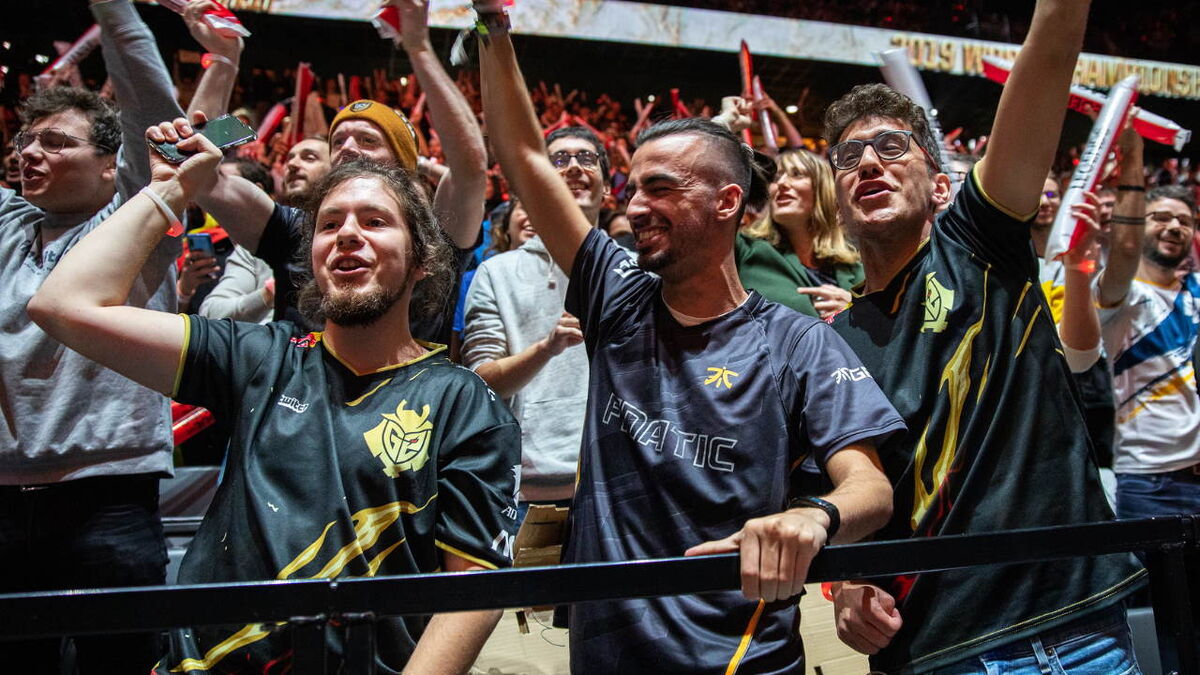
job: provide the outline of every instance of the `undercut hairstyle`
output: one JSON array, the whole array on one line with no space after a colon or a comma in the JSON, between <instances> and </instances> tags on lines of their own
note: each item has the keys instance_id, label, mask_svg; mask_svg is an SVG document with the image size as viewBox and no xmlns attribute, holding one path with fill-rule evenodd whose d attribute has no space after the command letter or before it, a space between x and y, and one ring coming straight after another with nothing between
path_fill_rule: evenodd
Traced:
<instances>
[{"instance_id":1,"label":"undercut hairstyle","mask_svg":"<svg viewBox=\"0 0 1200 675\"><path fill-rule=\"evenodd\" d=\"M1185 204L1191 213L1195 215L1197 208L1196 200L1190 190L1186 187L1179 185L1167 185L1153 188L1147 191L1145 195L1145 199L1147 204L1164 199L1170 199L1179 201Z\"/></svg>"},{"instance_id":2,"label":"undercut hairstyle","mask_svg":"<svg viewBox=\"0 0 1200 675\"><path fill-rule=\"evenodd\" d=\"M321 294L313 277L311 253L317 213L322 203L334 189L351 180L364 177L378 179L400 204L402 216L410 234L410 271L419 267L425 267L426 277L415 284L410 305L410 318L435 313L445 305L453 280L450 242L436 222L431 205L418 184L421 179L416 174L398 166L386 166L361 159L356 159L335 167L315 185L304 206L306 215L298 264L304 272L304 284L299 295L299 309L310 320L322 323L325 319L320 310Z\"/></svg>"},{"instance_id":3,"label":"undercut hairstyle","mask_svg":"<svg viewBox=\"0 0 1200 675\"><path fill-rule=\"evenodd\" d=\"M89 90L77 87L55 87L35 93L28 98L21 107L19 113L22 128L26 129L42 119L73 109L85 115L90 123L88 140L95 144L93 148L97 156L113 154L121 147L122 139L118 110L112 102Z\"/></svg>"},{"instance_id":4,"label":"undercut hairstyle","mask_svg":"<svg viewBox=\"0 0 1200 675\"><path fill-rule=\"evenodd\" d=\"M274 182L267 168L257 161L240 158L228 159L222 163L234 164L237 167L239 175L262 189L268 195L274 195Z\"/></svg>"},{"instance_id":5,"label":"undercut hairstyle","mask_svg":"<svg viewBox=\"0 0 1200 675\"><path fill-rule=\"evenodd\" d=\"M941 165L938 146L926 118L924 109L903 94L884 84L875 83L856 86L836 101L827 109L824 120L824 136L830 147L839 143L845 130L858 120L872 118L888 118L901 121L913 131L912 139L928 154L931 175L946 171Z\"/></svg>"},{"instance_id":6,"label":"undercut hairstyle","mask_svg":"<svg viewBox=\"0 0 1200 675\"><path fill-rule=\"evenodd\" d=\"M588 128L581 126L568 126L552 131L545 139L547 147L556 140L563 138L577 138L585 141L592 145L599 159L599 166L605 186L611 184L611 172L609 156L601 140Z\"/></svg>"},{"instance_id":7,"label":"undercut hairstyle","mask_svg":"<svg viewBox=\"0 0 1200 675\"><path fill-rule=\"evenodd\" d=\"M706 118L687 118L660 122L646 129L638 135L636 145L640 147L655 140L674 135L686 134L703 137L718 159L718 164L723 170L723 180L736 184L742 189L742 197L737 219L739 221L751 198L752 178L755 164L753 150L727 128Z\"/></svg>"}]
</instances>

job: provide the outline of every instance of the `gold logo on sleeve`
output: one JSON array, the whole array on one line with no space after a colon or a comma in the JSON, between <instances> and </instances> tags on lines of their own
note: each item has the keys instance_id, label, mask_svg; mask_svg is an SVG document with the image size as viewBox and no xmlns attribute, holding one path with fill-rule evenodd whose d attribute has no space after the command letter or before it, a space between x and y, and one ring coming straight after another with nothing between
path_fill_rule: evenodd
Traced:
<instances>
[{"instance_id":1,"label":"gold logo on sleeve","mask_svg":"<svg viewBox=\"0 0 1200 675\"><path fill-rule=\"evenodd\" d=\"M395 478L402 471L417 471L427 463L429 452L429 444L433 427L428 418L430 410L428 405L424 405L420 414L406 408L407 400L402 400L393 414L382 414L383 421L363 435L369 449L384 464L384 471L387 476Z\"/></svg>"},{"instance_id":2,"label":"gold logo on sleeve","mask_svg":"<svg viewBox=\"0 0 1200 675\"><path fill-rule=\"evenodd\" d=\"M930 272L926 277L926 282L924 304L924 318L920 332L930 332L939 333L944 331L947 326L947 315L953 306L955 291L945 287L934 278L935 272Z\"/></svg>"}]
</instances>

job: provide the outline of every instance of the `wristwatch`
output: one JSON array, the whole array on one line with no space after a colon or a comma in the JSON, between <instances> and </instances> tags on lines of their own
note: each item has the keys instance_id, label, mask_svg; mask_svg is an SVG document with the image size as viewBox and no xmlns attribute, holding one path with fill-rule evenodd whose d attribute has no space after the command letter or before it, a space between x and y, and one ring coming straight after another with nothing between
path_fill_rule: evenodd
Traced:
<instances>
[{"instance_id":1,"label":"wristwatch","mask_svg":"<svg viewBox=\"0 0 1200 675\"><path fill-rule=\"evenodd\" d=\"M825 512L829 518L829 524L826 530L826 543L830 543L840 528L840 515L838 509L833 503L815 496L803 496L792 499L788 504L788 509L803 508L816 508Z\"/></svg>"}]
</instances>

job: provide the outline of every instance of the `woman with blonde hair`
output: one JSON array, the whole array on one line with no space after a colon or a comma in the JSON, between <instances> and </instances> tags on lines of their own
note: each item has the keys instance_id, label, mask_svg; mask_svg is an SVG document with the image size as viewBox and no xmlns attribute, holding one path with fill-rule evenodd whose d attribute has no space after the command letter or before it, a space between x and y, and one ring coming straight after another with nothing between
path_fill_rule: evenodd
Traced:
<instances>
[{"instance_id":1,"label":"woman with blonde hair","mask_svg":"<svg viewBox=\"0 0 1200 675\"><path fill-rule=\"evenodd\" d=\"M744 287L755 290L768 299L813 316L826 317L837 313L850 302L849 289L863 280L863 272L858 252L847 240L837 220L833 176L828 164L820 157L806 150L796 149L783 151L776 160L777 175L768 187L768 205L762 218L738 234L735 251L740 278Z\"/></svg>"}]
</instances>

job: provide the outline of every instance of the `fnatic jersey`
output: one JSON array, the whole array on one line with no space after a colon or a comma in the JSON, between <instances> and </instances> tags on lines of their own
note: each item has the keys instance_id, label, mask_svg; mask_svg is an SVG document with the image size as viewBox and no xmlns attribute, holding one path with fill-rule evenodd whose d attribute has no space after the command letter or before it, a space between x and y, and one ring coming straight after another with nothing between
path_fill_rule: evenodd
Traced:
<instances>
[{"instance_id":1,"label":"fnatic jersey","mask_svg":"<svg viewBox=\"0 0 1200 675\"><path fill-rule=\"evenodd\" d=\"M908 433L892 436L882 447L883 462L896 492L892 521L874 537L881 540L984 532L1109 520L1113 516L1103 495L1080 404L1039 280L1028 225L989 201L973 172L949 209L937 216L930 237L884 290L856 298L832 323L863 361L907 423ZM926 671L1064 622L1113 603L1136 587L1144 575L1126 554L1001 567L983 567L874 581L895 596L904 624L889 646L872 658L872 667L890 674Z\"/></svg>"},{"instance_id":2,"label":"fnatic jersey","mask_svg":"<svg viewBox=\"0 0 1200 675\"><path fill-rule=\"evenodd\" d=\"M299 336L288 322L258 325L191 317L187 319L187 345L177 386L177 400L209 408L231 437L222 483L181 565L180 583L355 577L435 572L446 552L490 568L509 565L517 525L514 496L520 460L520 430L508 410L474 373L448 362L440 345L414 361L360 375L339 360L318 332ZM172 632L170 652L156 672L221 673L282 673L292 669L290 633L274 623L195 628ZM378 622L378 673L401 672L429 617L394 617ZM326 630L331 660L340 658L342 636L330 627Z\"/></svg>"},{"instance_id":3,"label":"fnatic jersey","mask_svg":"<svg viewBox=\"0 0 1200 675\"><path fill-rule=\"evenodd\" d=\"M566 562L620 561L678 556L691 546L733 534L749 519L781 512L794 494L789 484L803 458L813 453L822 467L829 456L849 444L885 436L904 426L860 362L827 325L751 293L743 305L720 317L687 328L676 321L661 299L661 279L638 268L625 251L600 231L592 231L577 254L566 301L567 310L580 318L590 359L589 401L581 452L579 481L570 517ZM689 596L573 604L569 616L573 673L792 673L804 671L795 600L767 604L749 601L738 591Z\"/></svg>"}]
</instances>

